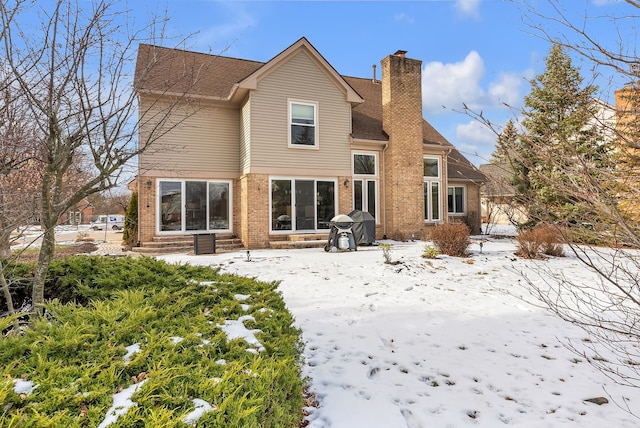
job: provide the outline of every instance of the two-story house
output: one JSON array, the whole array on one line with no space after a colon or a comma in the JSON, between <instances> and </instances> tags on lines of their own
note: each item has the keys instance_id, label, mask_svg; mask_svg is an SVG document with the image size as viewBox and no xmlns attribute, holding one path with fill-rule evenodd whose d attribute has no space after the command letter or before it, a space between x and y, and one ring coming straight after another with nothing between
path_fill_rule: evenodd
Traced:
<instances>
[{"instance_id":1,"label":"two-story house","mask_svg":"<svg viewBox=\"0 0 640 428\"><path fill-rule=\"evenodd\" d=\"M446 221L466 222L474 232L480 231L480 185L486 177L422 117L421 61L408 58L402 50L381 60L382 79L376 79L375 65L371 79L341 76L305 38L301 38L266 63L146 45L139 46L135 83L142 122L139 145L152 140L152 145L140 156L137 186L139 193L139 239L142 245L163 236L209 233L237 236L246 248L268 248L269 242L309 235L328 234L331 217L358 209L371 213L376 221L376 237L402 240L428 238L428 228ZM154 125L166 118L161 131Z\"/></svg>"}]
</instances>

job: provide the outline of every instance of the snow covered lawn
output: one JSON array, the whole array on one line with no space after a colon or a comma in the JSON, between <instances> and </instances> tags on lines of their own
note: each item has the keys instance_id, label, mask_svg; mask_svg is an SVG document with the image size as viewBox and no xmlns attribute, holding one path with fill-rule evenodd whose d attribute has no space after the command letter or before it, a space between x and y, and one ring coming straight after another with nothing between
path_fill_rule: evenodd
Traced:
<instances>
[{"instance_id":1,"label":"snow covered lawn","mask_svg":"<svg viewBox=\"0 0 640 428\"><path fill-rule=\"evenodd\" d=\"M384 264L382 250L377 247L360 247L357 252L326 253L320 249L251 251L249 262L246 253L232 253L209 256L168 255L159 258L172 262L220 266L224 272L236 273L263 281L281 281L279 289L303 333L305 362L304 373L311 378L311 387L320 405L309 416L310 428L397 427L417 428L422 427L507 426L530 427L634 427L640 425L640 420L622 409L627 407L640 416L640 390L617 385L561 344L568 339L578 344L587 337L584 332L520 298L530 299L517 271L535 269L538 263L572 277L591 281L589 272L571 256L541 261L522 260L514 256L515 242L510 239L486 241L481 251L477 242L470 248L474 256L464 259L441 256L434 261L421 258L425 242L392 243L391 256L398 264ZM610 402L601 406L583 400L605 396Z\"/></svg>"}]
</instances>

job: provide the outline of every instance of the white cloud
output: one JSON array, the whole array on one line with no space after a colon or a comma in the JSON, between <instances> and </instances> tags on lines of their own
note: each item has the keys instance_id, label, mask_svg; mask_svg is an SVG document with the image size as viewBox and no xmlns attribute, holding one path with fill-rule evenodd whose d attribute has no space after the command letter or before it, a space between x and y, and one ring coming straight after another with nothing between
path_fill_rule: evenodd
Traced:
<instances>
[{"instance_id":1,"label":"white cloud","mask_svg":"<svg viewBox=\"0 0 640 428\"><path fill-rule=\"evenodd\" d=\"M501 73L497 81L490 83L488 94L492 103L497 104L506 104L512 107L516 107L522 104L521 89L524 78L520 75L513 73Z\"/></svg>"},{"instance_id":2,"label":"white cloud","mask_svg":"<svg viewBox=\"0 0 640 428\"><path fill-rule=\"evenodd\" d=\"M483 163L487 163L491 156L495 148L495 143L497 138L496 134L485 125L475 120L471 120L470 122L458 125L456 128L456 147L473 163L477 165Z\"/></svg>"},{"instance_id":3,"label":"white cloud","mask_svg":"<svg viewBox=\"0 0 640 428\"><path fill-rule=\"evenodd\" d=\"M422 86L425 111L433 113L440 111L443 106L448 109L460 109L464 103L471 108L479 107L485 94L479 83L485 72L484 62L477 52L471 51L462 62L445 64L441 62L433 62L425 64L422 75Z\"/></svg>"},{"instance_id":4,"label":"white cloud","mask_svg":"<svg viewBox=\"0 0 640 428\"><path fill-rule=\"evenodd\" d=\"M527 84L526 79L531 70L526 70L522 72L500 72L493 81L483 84L482 80L486 74L484 61L476 51L471 51L463 61L454 63L431 62L424 65L422 76L423 107L426 114L431 115L444 112L443 107L447 110L462 110L464 105L474 111L499 109L518 108L522 105L523 89Z\"/></svg>"},{"instance_id":5,"label":"white cloud","mask_svg":"<svg viewBox=\"0 0 640 428\"><path fill-rule=\"evenodd\" d=\"M425 118L436 126L446 129L449 123L452 131L455 126L455 135L444 135L474 164L486 163L494 150L497 135L485 125L472 118L475 114L482 114L483 118L491 122L491 126L498 132L508 119L516 116L523 103L523 93L528 87L527 78L532 72L530 68L521 72L495 72L495 78L487 82L485 78L486 68L482 57L476 51L471 51L462 61L451 63L433 62L424 64L422 77L423 103L423 113ZM452 111L461 112L466 104L471 113L465 117L470 120L464 123L459 122L460 114Z\"/></svg>"},{"instance_id":6,"label":"white cloud","mask_svg":"<svg viewBox=\"0 0 640 428\"><path fill-rule=\"evenodd\" d=\"M480 16L480 0L455 0L455 8L464 16L473 17L471 18L478 19Z\"/></svg>"},{"instance_id":7,"label":"white cloud","mask_svg":"<svg viewBox=\"0 0 640 428\"><path fill-rule=\"evenodd\" d=\"M218 54L223 53L226 55L229 53L219 51L227 51L241 35L246 30L255 25L255 19L242 3L236 2L216 2L217 7L224 7L223 18L214 22L220 22L221 24L202 29L199 30L195 38L199 49L205 53L211 47L214 53Z\"/></svg>"},{"instance_id":8,"label":"white cloud","mask_svg":"<svg viewBox=\"0 0 640 428\"><path fill-rule=\"evenodd\" d=\"M622 1L620 0L593 0L593 4L597 6L601 6L610 4L614 3L618 3Z\"/></svg>"},{"instance_id":9,"label":"white cloud","mask_svg":"<svg viewBox=\"0 0 640 428\"><path fill-rule=\"evenodd\" d=\"M494 146L497 136L494 131L484 124L476 120L471 120L467 123L458 125L456 128L456 136L459 141L463 141L467 145L472 146L477 148L483 146Z\"/></svg>"},{"instance_id":10,"label":"white cloud","mask_svg":"<svg viewBox=\"0 0 640 428\"><path fill-rule=\"evenodd\" d=\"M394 16L394 20L397 22L405 22L409 24L413 24L414 23L414 19L413 16L408 15L404 13L399 13Z\"/></svg>"}]
</instances>

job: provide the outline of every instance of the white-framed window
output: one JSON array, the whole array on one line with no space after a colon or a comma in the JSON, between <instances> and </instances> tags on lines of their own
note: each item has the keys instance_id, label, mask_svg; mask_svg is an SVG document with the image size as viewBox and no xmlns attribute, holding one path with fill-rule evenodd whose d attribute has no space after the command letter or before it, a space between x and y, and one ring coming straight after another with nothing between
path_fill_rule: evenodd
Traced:
<instances>
[{"instance_id":1,"label":"white-framed window","mask_svg":"<svg viewBox=\"0 0 640 428\"><path fill-rule=\"evenodd\" d=\"M465 214L465 186L448 186L448 214Z\"/></svg>"},{"instance_id":2,"label":"white-framed window","mask_svg":"<svg viewBox=\"0 0 640 428\"><path fill-rule=\"evenodd\" d=\"M423 159L424 199L424 218L426 222L436 222L441 220L441 175L440 158L436 157L425 157Z\"/></svg>"},{"instance_id":3,"label":"white-framed window","mask_svg":"<svg viewBox=\"0 0 640 428\"><path fill-rule=\"evenodd\" d=\"M378 160L376 153L354 152L352 155L353 189L353 208L359 210L368 212L378 221L378 194L379 190L378 179Z\"/></svg>"},{"instance_id":4,"label":"white-framed window","mask_svg":"<svg viewBox=\"0 0 640 428\"><path fill-rule=\"evenodd\" d=\"M299 231L313 231L330 229L330 220L335 216L337 199L335 194L336 180L305 178L272 177L270 181L270 193L271 233Z\"/></svg>"},{"instance_id":5,"label":"white-framed window","mask_svg":"<svg viewBox=\"0 0 640 428\"><path fill-rule=\"evenodd\" d=\"M317 129L317 103L297 101L289 101L289 146L295 147L318 148Z\"/></svg>"},{"instance_id":6,"label":"white-framed window","mask_svg":"<svg viewBox=\"0 0 640 428\"><path fill-rule=\"evenodd\" d=\"M231 231L232 225L232 183L228 180L207 181L203 180L190 180L158 179L157 200L157 229L160 233L167 232L192 232L196 231L225 232Z\"/></svg>"}]
</instances>

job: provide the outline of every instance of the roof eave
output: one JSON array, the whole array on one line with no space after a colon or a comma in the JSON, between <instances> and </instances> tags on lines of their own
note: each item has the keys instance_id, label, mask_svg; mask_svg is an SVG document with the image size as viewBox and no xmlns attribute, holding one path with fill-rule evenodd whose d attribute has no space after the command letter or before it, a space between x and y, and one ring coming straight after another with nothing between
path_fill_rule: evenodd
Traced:
<instances>
[{"instance_id":1,"label":"roof eave","mask_svg":"<svg viewBox=\"0 0 640 428\"><path fill-rule=\"evenodd\" d=\"M365 101L315 48L305 37L303 37L278 54L251 74L238 83L239 88L250 90L257 90L258 81L267 76L281 64L297 52L303 50L309 54L313 61L317 63L345 93L347 102L354 104L359 104Z\"/></svg>"},{"instance_id":2,"label":"roof eave","mask_svg":"<svg viewBox=\"0 0 640 428\"><path fill-rule=\"evenodd\" d=\"M231 101L231 95L224 97L218 97L214 96L197 94L180 92L168 91L164 91L148 89L138 89L135 91L139 94L142 94L158 96L162 96L182 98L197 99L228 102Z\"/></svg>"}]
</instances>

